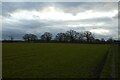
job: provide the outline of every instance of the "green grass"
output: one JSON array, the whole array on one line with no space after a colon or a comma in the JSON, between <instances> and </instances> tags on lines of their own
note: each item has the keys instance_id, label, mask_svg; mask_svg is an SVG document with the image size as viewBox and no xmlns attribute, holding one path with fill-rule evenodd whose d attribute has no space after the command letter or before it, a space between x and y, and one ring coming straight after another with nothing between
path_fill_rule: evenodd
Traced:
<instances>
[{"instance_id":1,"label":"green grass","mask_svg":"<svg viewBox=\"0 0 120 80\"><path fill-rule=\"evenodd\" d=\"M116 74L116 78L120 78L120 52L119 54L120 50L120 46L115 46L115 54L116 52L115 57L115 66Z\"/></svg>"},{"instance_id":2,"label":"green grass","mask_svg":"<svg viewBox=\"0 0 120 80\"><path fill-rule=\"evenodd\" d=\"M115 78L119 78L120 74L120 53L119 55L120 46L116 45L112 45L110 49L109 50L107 58L105 62L105 64L101 74L100 78L112 78L111 74L112 72L112 68L114 68L110 66L113 65L112 62L113 57L114 57L114 61L115 65L114 63L115 67ZM113 56L114 53L115 56Z\"/></svg>"},{"instance_id":3,"label":"green grass","mask_svg":"<svg viewBox=\"0 0 120 80\"><path fill-rule=\"evenodd\" d=\"M3 43L3 65L3 77L6 78L89 78L92 74L91 70L93 69L101 58L106 52L107 48L109 47L108 45L94 44L71 44L53 43Z\"/></svg>"}]
</instances>

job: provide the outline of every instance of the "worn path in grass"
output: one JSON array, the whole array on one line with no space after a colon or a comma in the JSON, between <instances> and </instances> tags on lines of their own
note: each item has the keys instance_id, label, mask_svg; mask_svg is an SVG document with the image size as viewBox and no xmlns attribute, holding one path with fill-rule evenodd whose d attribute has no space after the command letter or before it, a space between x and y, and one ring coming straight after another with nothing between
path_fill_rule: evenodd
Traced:
<instances>
[{"instance_id":1,"label":"worn path in grass","mask_svg":"<svg viewBox=\"0 0 120 80\"><path fill-rule=\"evenodd\" d=\"M95 68L93 68L92 73L93 71L93 75L90 77L93 78L99 79L102 71L107 57L109 52L110 46L105 53L104 55L103 53L103 57L102 55L100 59L98 62Z\"/></svg>"},{"instance_id":2,"label":"worn path in grass","mask_svg":"<svg viewBox=\"0 0 120 80\"><path fill-rule=\"evenodd\" d=\"M120 68L119 64L120 66L119 58L120 60L118 49L119 46L117 44L113 44L112 46L111 44L111 48L109 50L108 56L107 56L104 67L100 76L100 78L107 78L112 79L116 79L119 78L119 72ZM118 79L118 80L119 80L120 79Z\"/></svg>"}]
</instances>

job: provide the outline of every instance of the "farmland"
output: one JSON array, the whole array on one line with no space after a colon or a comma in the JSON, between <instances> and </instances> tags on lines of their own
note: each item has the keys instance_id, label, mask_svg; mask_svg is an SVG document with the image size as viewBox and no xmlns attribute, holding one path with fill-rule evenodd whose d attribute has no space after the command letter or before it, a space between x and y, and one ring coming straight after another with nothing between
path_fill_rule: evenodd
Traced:
<instances>
[{"instance_id":1,"label":"farmland","mask_svg":"<svg viewBox=\"0 0 120 80\"><path fill-rule=\"evenodd\" d=\"M3 43L2 48L3 46L3 52L2 56L3 60L3 78L91 78L95 77L95 73L97 73L96 67L102 62L103 63L105 62L104 66L103 64L103 68L101 75L101 77L106 77L105 75L109 74L109 66L106 65L112 64L109 62L109 58L106 54L107 53L110 55L108 50L110 47L110 45L106 44L82 44L64 43ZM104 59L105 54L107 57L107 58ZM108 72L104 71L108 68ZM102 64L101 66L98 67L102 67ZM117 63L117 58L116 61ZM116 55L118 55L117 53ZM115 64L117 64L116 62Z\"/></svg>"}]
</instances>

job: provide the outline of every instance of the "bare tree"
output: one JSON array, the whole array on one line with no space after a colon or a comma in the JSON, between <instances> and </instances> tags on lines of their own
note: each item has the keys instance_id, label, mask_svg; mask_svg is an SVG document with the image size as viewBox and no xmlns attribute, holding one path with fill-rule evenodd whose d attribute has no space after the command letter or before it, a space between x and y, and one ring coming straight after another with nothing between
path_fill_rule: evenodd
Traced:
<instances>
[{"instance_id":1,"label":"bare tree","mask_svg":"<svg viewBox=\"0 0 120 80\"><path fill-rule=\"evenodd\" d=\"M24 40L27 41L34 41L38 39L38 37L34 34L25 34L23 37Z\"/></svg>"},{"instance_id":2,"label":"bare tree","mask_svg":"<svg viewBox=\"0 0 120 80\"><path fill-rule=\"evenodd\" d=\"M42 35L41 36L41 40L44 40L48 42L49 41L52 39L52 34L48 32L46 32Z\"/></svg>"},{"instance_id":3,"label":"bare tree","mask_svg":"<svg viewBox=\"0 0 120 80\"><path fill-rule=\"evenodd\" d=\"M68 41L72 42L76 40L77 34L77 32L73 30L68 31L66 32L66 36L68 40Z\"/></svg>"},{"instance_id":4,"label":"bare tree","mask_svg":"<svg viewBox=\"0 0 120 80\"><path fill-rule=\"evenodd\" d=\"M64 32L66 33L59 33L55 36L55 40L59 41L59 42L63 41L67 42L65 41L76 42L82 41L81 42L85 40L85 38L87 42L90 42L95 40L94 37L94 35L89 31L81 32L77 32L73 30L69 30L69 31ZM23 37L24 40L27 41L33 41L38 40L38 37L36 35L32 34L25 34ZM50 32L46 32L40 36L41 40L49 42L52 38L52 34Z\"/></svg>"},{"instance_id":5,"label":"bare tree","mask_svg":"<svg viewBox=\"0 0 120 80\"><path fill-rule=\"evenodd\" d=\"M57 41L61 42L62 41L66 41L66 34L64 33L58 33L55 38Z\"/></svg>"},{"instance_id":6,"label":"bare tree","mask_svg":"<svg viewBox=\"0 0 120 80\"><path fill-rule=\"evenodd\" d=\"M80 32L79 34L78 32L78 39L79 41L83 41L84 39L84 33Z\"/></svg>"},{"instance_id":7,"label":"bare tree","mask_svg":"<svg viewBox=\"0 0 120 80\"><path fill-rule=\"evenodd\" d=\"M94 35L89 31L85 31L84 34L85 39L86 37L87 42L89 42L93 40L94 40Z\"/></svg>"}]
</instances>

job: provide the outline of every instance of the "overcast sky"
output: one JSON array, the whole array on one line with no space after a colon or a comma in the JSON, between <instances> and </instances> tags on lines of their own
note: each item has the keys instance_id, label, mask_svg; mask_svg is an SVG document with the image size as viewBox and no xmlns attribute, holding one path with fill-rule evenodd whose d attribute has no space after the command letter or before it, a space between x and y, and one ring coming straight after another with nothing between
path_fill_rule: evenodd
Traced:
<instances>
[{"instance_id":1,"label":"overcast sky","mask_svg":"<svg viewBox=\"0 0 120 80\"><path fill-rule=\"evenodd\" d=\"M3 16L2 25L3 30L2 28L3 39L6 39L10 35L17 39L21 39L24 34L28 33L32 33L40 36L42 33L46 32L50 32L55 35L56 33L60 32L64 32L71 29L75 30L79 32L84 31L90 31L95 34L96 38L103 38L108 39L106 38L112 37L116 39L118 34L118 3L116 2L3 2L2 5L2 18Z\"/></svg>"}]
</instances>

